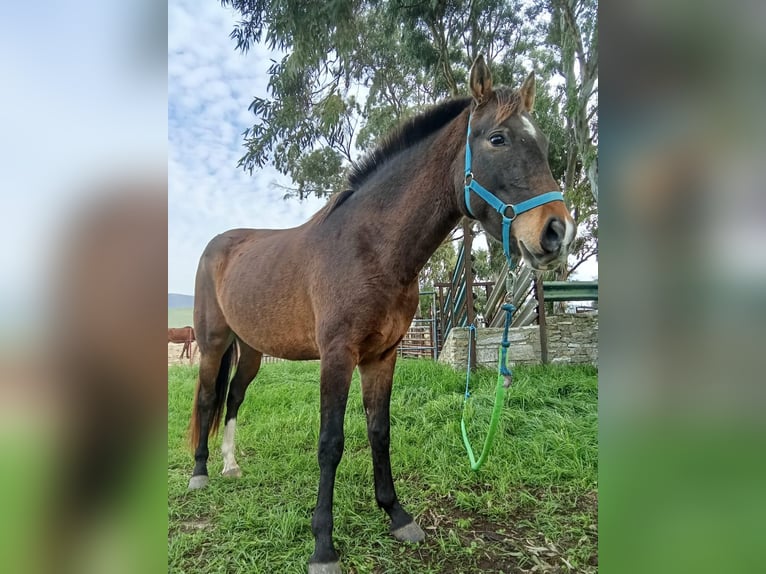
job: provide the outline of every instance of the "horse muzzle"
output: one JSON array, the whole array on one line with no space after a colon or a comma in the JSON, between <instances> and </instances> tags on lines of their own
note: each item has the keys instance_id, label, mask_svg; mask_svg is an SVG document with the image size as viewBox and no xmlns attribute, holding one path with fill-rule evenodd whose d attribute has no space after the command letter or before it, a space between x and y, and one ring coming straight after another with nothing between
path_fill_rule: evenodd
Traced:
<instances>
[{"instance_id":1,"label":"horse muzzle","mask_svg":"<svg viewBox=\"0 0 766 574\"><path fill-rule=\"evenodd\" d=\"M573 222L569 219L563 219L555 216L548 219L539 237L539 243L536 248L529 245L522 239L518 239L518 244L521 254L528 266L539 271L546 271L554 269L565 262L571 248L575 230Z\"/></svg>"}]
</instances>

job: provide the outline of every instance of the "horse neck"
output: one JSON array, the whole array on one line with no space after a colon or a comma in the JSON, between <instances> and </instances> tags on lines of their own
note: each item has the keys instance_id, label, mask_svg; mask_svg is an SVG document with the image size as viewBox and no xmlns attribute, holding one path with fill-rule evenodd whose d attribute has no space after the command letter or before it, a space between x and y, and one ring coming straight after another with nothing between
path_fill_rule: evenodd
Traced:
<instances>
[{"instance_id":1,"label":"horse neck","mask_svg":"<svg viewBox=\"0 0 766 574\"><path fill-rule=\"evenodd\" d=\"M392 161L385 171L385 175L374 182L375 189L366 194L369 208L376 209L375 242L378 247L378 256L386 269L394 270L396 279L405 285L415 281L420 271L457 223L462 215L458 206L456 184L456 170L462 170L467 112L465 112L436 133L414 145Z\"/></svg>"}]
</instances>

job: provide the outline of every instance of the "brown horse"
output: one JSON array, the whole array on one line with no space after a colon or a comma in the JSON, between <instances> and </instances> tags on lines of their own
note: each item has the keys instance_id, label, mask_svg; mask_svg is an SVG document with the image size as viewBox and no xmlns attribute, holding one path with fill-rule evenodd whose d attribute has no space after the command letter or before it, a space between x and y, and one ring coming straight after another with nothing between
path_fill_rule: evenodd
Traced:
<instances>
[{"instance_id":1,"label":"brown horse","mask_svg":"<svg viewBox=\"0 0 766 574\"><path fill-rule=\"evenodd\" d=\"M546 269L564 262L574 235L574 224L560 196L516 216L512 204L499 212L481 197L467 193L469 175L509 204L534 199L558 188L547 163L547 140L530 118L535 95L534 78L531 74L520 89L493 88L489 70L480 56L471 68L470 87L473 97L449 100L412 119L391 134L379 148L352 168L346 191L335 196L303 226L284 230L235 229L214 237L202 254L196 277L194 319L201 359L190 433L196 461L189 489L207 486L208 437L219 425L225 402L227 408L222 448L225 476L241 476L234 454L235 419L247 387L257 374L263 353L291 360L321 359L320 380L319 490L312 525L316 548L309 561L309 573L340 573L339 558L333 544L333 494L336 472L344 447L344 416L353 369L359 368L373 462L376 501L390 515L392 536L401 541L421 541L425 534L398 502L392 477L389 454L389 405L397 347L418 307L418 273L463 215L478 219L491 237L502 239L504 218L513 221L509 248L534 268ZM235 348L240 350L236 373L229 381ZM467 141L473 156L466 163Z\"/></svg>"},{"instance_id":2,"label":"brown horse","mask_svg":"<svg viewBox=\"0 0 766 574\"><path fill-rule=\"evenodd\" d=\"M168 328L168 343L183 343L183 347L179 359L181 359L185 356L191 360L191 351L192 343L196 340L194 328L190 326L186 326L181 328Z\"/></svg>"}]
</instances>

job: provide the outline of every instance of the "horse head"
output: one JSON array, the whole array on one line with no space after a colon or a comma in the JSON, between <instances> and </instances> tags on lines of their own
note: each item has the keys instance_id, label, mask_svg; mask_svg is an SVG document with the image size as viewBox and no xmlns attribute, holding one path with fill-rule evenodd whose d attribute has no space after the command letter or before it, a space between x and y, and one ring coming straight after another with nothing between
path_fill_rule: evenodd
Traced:
<instances>
[{"instance_id":1,"label":"horse head","mask_svg":"<svg viewBox=\"0 0 766 574\"><path fill-rule=\"evenodd\" d=\"M566 261L575 233L575 224L567 209L548 163L548 140L532 119L535 96L535 81L533 72L529 74L520 89L514 91L505 87L494 88L491 75L483 57L479 55L470 71L470 87L473 98L466 147L466 171L459 176L458 192L465 214L478 219L489 235L505 244L506 256L521 256L530 267L539 270L550 270ZM504 219L508 229L504 232Z\"/></svg>"}]
</instances>

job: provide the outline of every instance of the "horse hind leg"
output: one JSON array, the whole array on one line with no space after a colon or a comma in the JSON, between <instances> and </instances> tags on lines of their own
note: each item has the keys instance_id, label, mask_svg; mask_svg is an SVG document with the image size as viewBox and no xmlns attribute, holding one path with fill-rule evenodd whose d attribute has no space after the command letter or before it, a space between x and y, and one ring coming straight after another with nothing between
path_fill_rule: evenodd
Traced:
<instances>
[{"instance_id":1,"label":"horse hind leg","mask_svg":"<svg viewBox=\"0 0 766 574\"><path fill-rule=\"evenodd\" d=\"M208 443L211 432L216 429L228 388L229 383L230 369L235 348L233 337L230 333L226 338L216 340L215 344L207 347L205 352L201 352L197 390L190 425L190 439L194 451L195 465L189 484L189 489L196 489L206 487L209 481L208 477L207 464L209 456Z\"/></svg>"},{"instance_id":2,"label":"horse hind leg","mask_svg":"<svg viewBox=\"0 0 766 574\"><path fill-rule=\"evenodd\" d=\"M244 399L247 388L256 376L261 365L262 353L239 341L239 348L240 354L235 374L231 382L227 400L224 433L221 449L224 463L222 472L223 476L240 478L242 473L235 457L235 442L236 420L239 409Z\"/></svg>"},{"instance_id":3,"label":"horse hind leg","mask_svg":"<svg viewBox=\"0 0 766 574\"><path fill-rule=\"evenodd\" d=\"M195 284L194 325L200 358L198 381L189 430L190 441L194 451L195 465L189 484L189 489L204 488L209 482L207 466L209 455L208 445L209 435L217 429L229 389L231 367L235 361L236 347L235 337L219 305L216 292L216 281L222 267L222 259L226 255L213 240L204 251L198 267Z\"/></svg>"}]
</instances>

